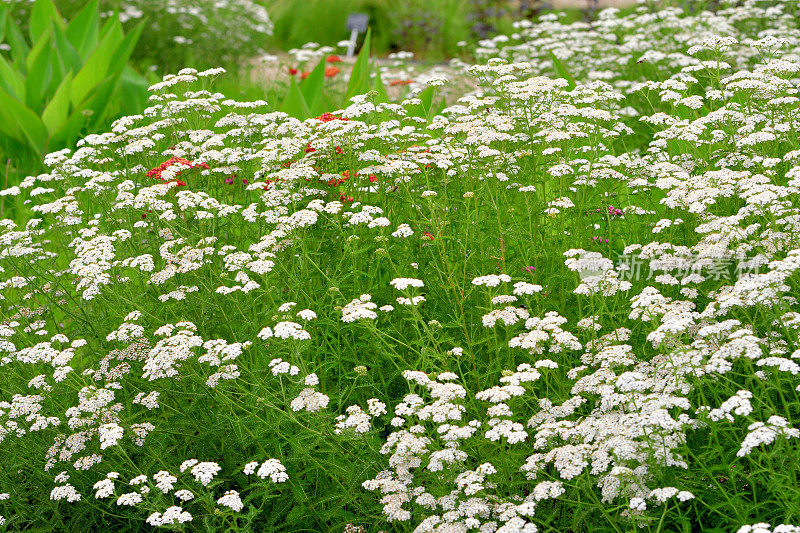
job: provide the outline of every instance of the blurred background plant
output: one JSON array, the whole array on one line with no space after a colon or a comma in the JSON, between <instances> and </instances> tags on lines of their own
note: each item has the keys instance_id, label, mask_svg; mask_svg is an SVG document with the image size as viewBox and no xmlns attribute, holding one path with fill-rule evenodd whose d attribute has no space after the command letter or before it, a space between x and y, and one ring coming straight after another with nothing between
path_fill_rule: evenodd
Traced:
<instances>
[{"instance_id":1,"label":"blurred background plant","mask_svg":"<svg viewBox=\"0 0 800 533\"><path fill-rule=\"evenodd\" d=\"M275 23L274 45L285 49L299 47L310 41L330 46L347 37L346 20L351 12L362 12L370 15L373 49L379 56L399 50L413 51L418 57L431 60L441 60L458 55L460 42L481 39L500 31L511 31L513 21L536 16L543 4L538 0L411 0L400 2L385 0L309 0L303 3L303 9L298 11L296 0L263 0Z\"/></svg>"},{"instance_id":2,"label":"blurred background plant","mask_svg":"<svg viewBox=\"0 0 800 533\"><path fill-rule=\"evenodd\" d=\"M121 115L140 112L146 101L147 81L127 64L145 24L136 24L126 35L118 18L109 18L101 25L97 0L90 1L67 23L51 0L37 0L32 6L24 29L16 23L8 5L0 5L0 64L0 156L6 168L5 177L7 181L11 172L34 172L40 168L42 157L49 152L72 146L80 137L107 125L110 120Z\"/></svg>"},{"instance_id":3,"label":"blurred background plant","mask_svg":"<svg viewBox=\"0 0 800 533\"><path fill-rule=\"evenodd\" d=\"M306 48L301 51L310 56L304 63L311 71L290 70L288 89L280 101L279 110L301 120L327 113L330 117L330 111L347 107L354 97L361 95L374 104L402 101L409 92L406 87L399 91L393 90L391 98L387 90L387 85L382 78L381 69L371 55L371 30L368 30L360 50L348 73L344 74L336 65L343 61L338 56L325 53L326 48L321 47L314 49ZM420 101L408 107L410 115L430 120L434 114L444 108L444 100L435 98L437 92L435 86L419 87L411 93Z\"/></svg>"},{"instance_id":4,"label":"blurred background plant","mask_svg":"<svg viewBox=\"0 0 800 533\"><path fill-rule=\"evenodd\" d=\"M141 64L155 66L161 72L171 72L187 66L199 68L232 63L257 54L269 44L273 28L268 12L264 5L252 0L100 0L99 5L102 18L108 18L117 13L120 21L127 30L146 20L140 41L133 54L134 60ZM31 4L30 0L5 0L9 5L16 20L21 24L26 24ZM69 18L85 6L87 0L58 0L58 7L63 15Z\"/></svg>"}]
</instances>

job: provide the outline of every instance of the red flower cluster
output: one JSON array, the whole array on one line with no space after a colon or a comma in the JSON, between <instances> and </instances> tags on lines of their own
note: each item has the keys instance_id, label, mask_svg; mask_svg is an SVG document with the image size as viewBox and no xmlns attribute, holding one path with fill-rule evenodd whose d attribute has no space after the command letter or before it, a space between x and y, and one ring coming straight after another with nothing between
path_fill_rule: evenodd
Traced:
<instances>
[{"instance_id":1,"label":"red flower cluster","mask_svg":"<svg viewBox=\"0 0 800 533\"><path fill-rule=\"evenodd\" d=\"M347 121L351 119L339 117L329 112L326 112L319 116L314 118L323 122L329 122L335 120L342 120Z\"/></svg>"},{"instance_id":2,"label":"red flower cluster","mask_svg":"<svg viewBox=\"0 0 800 533\"><path fill-rule=\"evenodd\" d=\"M407 85L413 83L413 79L407 79L405 80L394 80L390 82L390 86Z\"/></svg>"},{"instance_id":3,"label":"red flower cluster","mask_svg":"<svg viewBox=\"0 0 800 533\"><path fill-rule=\"evenodd\" d=\"M333 178L327 181L329 186L337 186L342 184L352 177L358 177L358 171L351 172L350 170L345 170L342 174L342 178ZM370 182L376 182L379 180L375 174L369 174L368 178Z\"/></svg>"},{"instance_id":4,"label":"red flower cluster","mask_svg":"<svg viewBox=\"0 0 800 533\"><path fill-rule=\"evenodd\" d=\"M147 177L154 177L157 179L162 179L161 175L163 171L176 164L182 164L192 168L199 167L207 169L210 167L205 163L195 164L195 163L184 158L178 157L173 157L165 162L147 172ZM175 177L167 182L176 182L180 186L186 186L185 182L177 178L182 172L178 172Z\"/></svg>"},{"instance_id":5,"label":"red flower cluster","mask_svg":"<svg viewBox=\"0 0 800 533\"><path fill-rule=\"evenodd\" d=\"M306 145L305 149L305 153L313 153L317 151L317 149L311 146L310 142ZM342 154L344 150L340 147L335 147L333 151L337 154Z\"/></svg>"},{"instance_id":6,"label":"red flower cluster","mask_svg":"<svg viewBox=\"0 0 800 533\"><path fill-rule=\"evenodd\" d=\"M327 181L328 186L337 186L342 184L346 182L351 177L351 173L348 169L342 173L342 178L332 178Z\"/></svg>"},{"instance_id":7,"label":"red flower cluster","mask_svg":"<svg viewBox=\"0 0 800 533\"><path fill-rule=\"evenodd\" d=\"M340 69L334 66L329 66L325 68L324 73L325 77L333 77L339 73Z\"/></svg>"},{"instance_id":8,"label":"red flower cluster","mask_svg":"<svg viewBox=\"0 0 800 533\"><path fill-rule=\"evenodd\" d=\"M300 78L304 80L308 77L310 73L308 71L304 71L300 72L298 69L294 68L288 68L288 72L290 76L294 76L298 74L299 73L300 74Z\"/></svg>"},{"instance_id":9,"label":"red flower cluster","mask_svg":"<svg viewBox=\"0 0 800 533\"><path fill-rule=\"evenodd\" d=\"M329 63L335 63L342 62L341 58L337 55L330 55L332 56L328 56L326 60Z\"/></svg>"}]
</instances>

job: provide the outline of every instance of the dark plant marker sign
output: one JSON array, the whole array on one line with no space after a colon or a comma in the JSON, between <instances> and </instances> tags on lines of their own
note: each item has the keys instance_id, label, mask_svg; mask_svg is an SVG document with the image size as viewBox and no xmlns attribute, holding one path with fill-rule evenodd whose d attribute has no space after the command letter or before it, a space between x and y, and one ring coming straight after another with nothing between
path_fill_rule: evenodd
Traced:
<instances>
[{"instance_id":1,"label":"dark plant marker sign","mask_svg":"<svg viewBox=\"0 0 800 533\"><path fill-rule=\"evenodd\" d=\"M347 29L351 31L347 53L347 57L352 57L354 53L356 45L358 33L366 32L368 28L369 15L365 13L356 13L358 12L349 14L346 25Z\"/></svg>"},{"instance_id":2,"label":"dark plant marker sign","mask_svg":"<svg viewBox=\"0 0 800 533\"><path fill-rule=\"evenodd\" d=\"M351 13L348 17L346 25L348 30L353 31L360 33L366 32L368 25L369 19L369 15L365 13Z\"/></svg>"}]
</instances>

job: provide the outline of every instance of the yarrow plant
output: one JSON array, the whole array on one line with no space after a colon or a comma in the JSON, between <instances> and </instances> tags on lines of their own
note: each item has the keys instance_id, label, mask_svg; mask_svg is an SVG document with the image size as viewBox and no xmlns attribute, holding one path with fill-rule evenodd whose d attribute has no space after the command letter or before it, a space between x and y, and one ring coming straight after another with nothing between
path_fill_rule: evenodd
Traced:
<instances>
[{"instance_id":1,"label":"yarrow plant","mask_svg":"<svg viewBox=\"0 0 800 533\"><path fill-rule=\"evenodd\" d=\"M151 87L148 109L45 159L49 170L1 192L23 216L0 221L0 527L53 529L166 527L179 530L488 532L677 530L798 531L800 493L796 481L800 456L800 345L800 143L797 139L800 73L800 21L795 4L748 0L713 12L644 5L628 15L605 9L594 23L561 24L557 15L518 24L516 33L476 43L475 63L462 69L476 87L428 119L418 90L399 103L377 103L371 94L355 96L347 106L302 121L271 109L266 101L238 102L213 91L214 71L183 70ZM743 265L720 276L722 260ZM637 276L618 257L636 258Z\"/></svg>"}]
</instances>

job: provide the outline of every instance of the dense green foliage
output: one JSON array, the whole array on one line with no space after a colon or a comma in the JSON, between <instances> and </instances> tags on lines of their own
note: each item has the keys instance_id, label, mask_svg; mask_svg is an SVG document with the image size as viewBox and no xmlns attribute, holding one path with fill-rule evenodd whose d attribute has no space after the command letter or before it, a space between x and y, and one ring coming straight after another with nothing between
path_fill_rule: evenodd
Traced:
<instances>
[{"instance_id":1,"label":"dense green foliage","mask_svg":"<svg viewBox=\"0 0 800 533\"><path fill-rule=\"evenodd\" d=\"M134 51L133 58L139 64L156 66L161 72L176 70L186 65L209 66L246 60L263 50L269 42L273 27L266 9L257 0L98 0L102 16L109 17L116 14L127 31L144 22L142 37ZM35 0L2 0L8 3L16 19L23 24L27 23L31 3ZM57 5L62 14L69 18L84 8L87 0L58 0Z\"/></svg>"},{"instance_id":2,"label":"dense green foliage","mask_svg":"<svg viewBox=\"0 0 800 533\"><path fill-rule=\"evenodd\" d=\"M51 0L36 0L32 8L26 35L13 18L7 5L0 5L0 42L8 42L8 50L0 54L0 155L10 158L19 169L30 172L40 167L40 160L44 154L74 145L79 137L108 124L109 118L140 111L145 104L147 82L126 64L138 40L143 27L142 22L125 35L118 20L110 19L101 24L96 0L90 2L67 24Z\"/></svg>"},{"instance_id":3,"label":"dense green foliage","mask_svg":"<svg viewBox=\"0 0 800 533\"><path fill-rule=\"evenodd\" d=\"M216 91L225 69L184 69L151 86L146 109L43 159L48 169L0 192L15 215L0 222L0 527L8 530L143 531L157 527L181 531L290 531L464 533L735 531L742 533L798 533L800 520L800 157L800 21L797 2L746 0L686 10L645 3L628 13L604 9L591 24L553 14L516 23L511 33L468 43L472 60L421 74L393 97L375 90L367 49L346 78L325 78L318 45L307 46L310 74L292 73L289 101L238 100ZM406 65L391 65L379 74L384 80L407 78ZM461 89L442 110L442 92Z\"/></svg>"}]
</instances>

